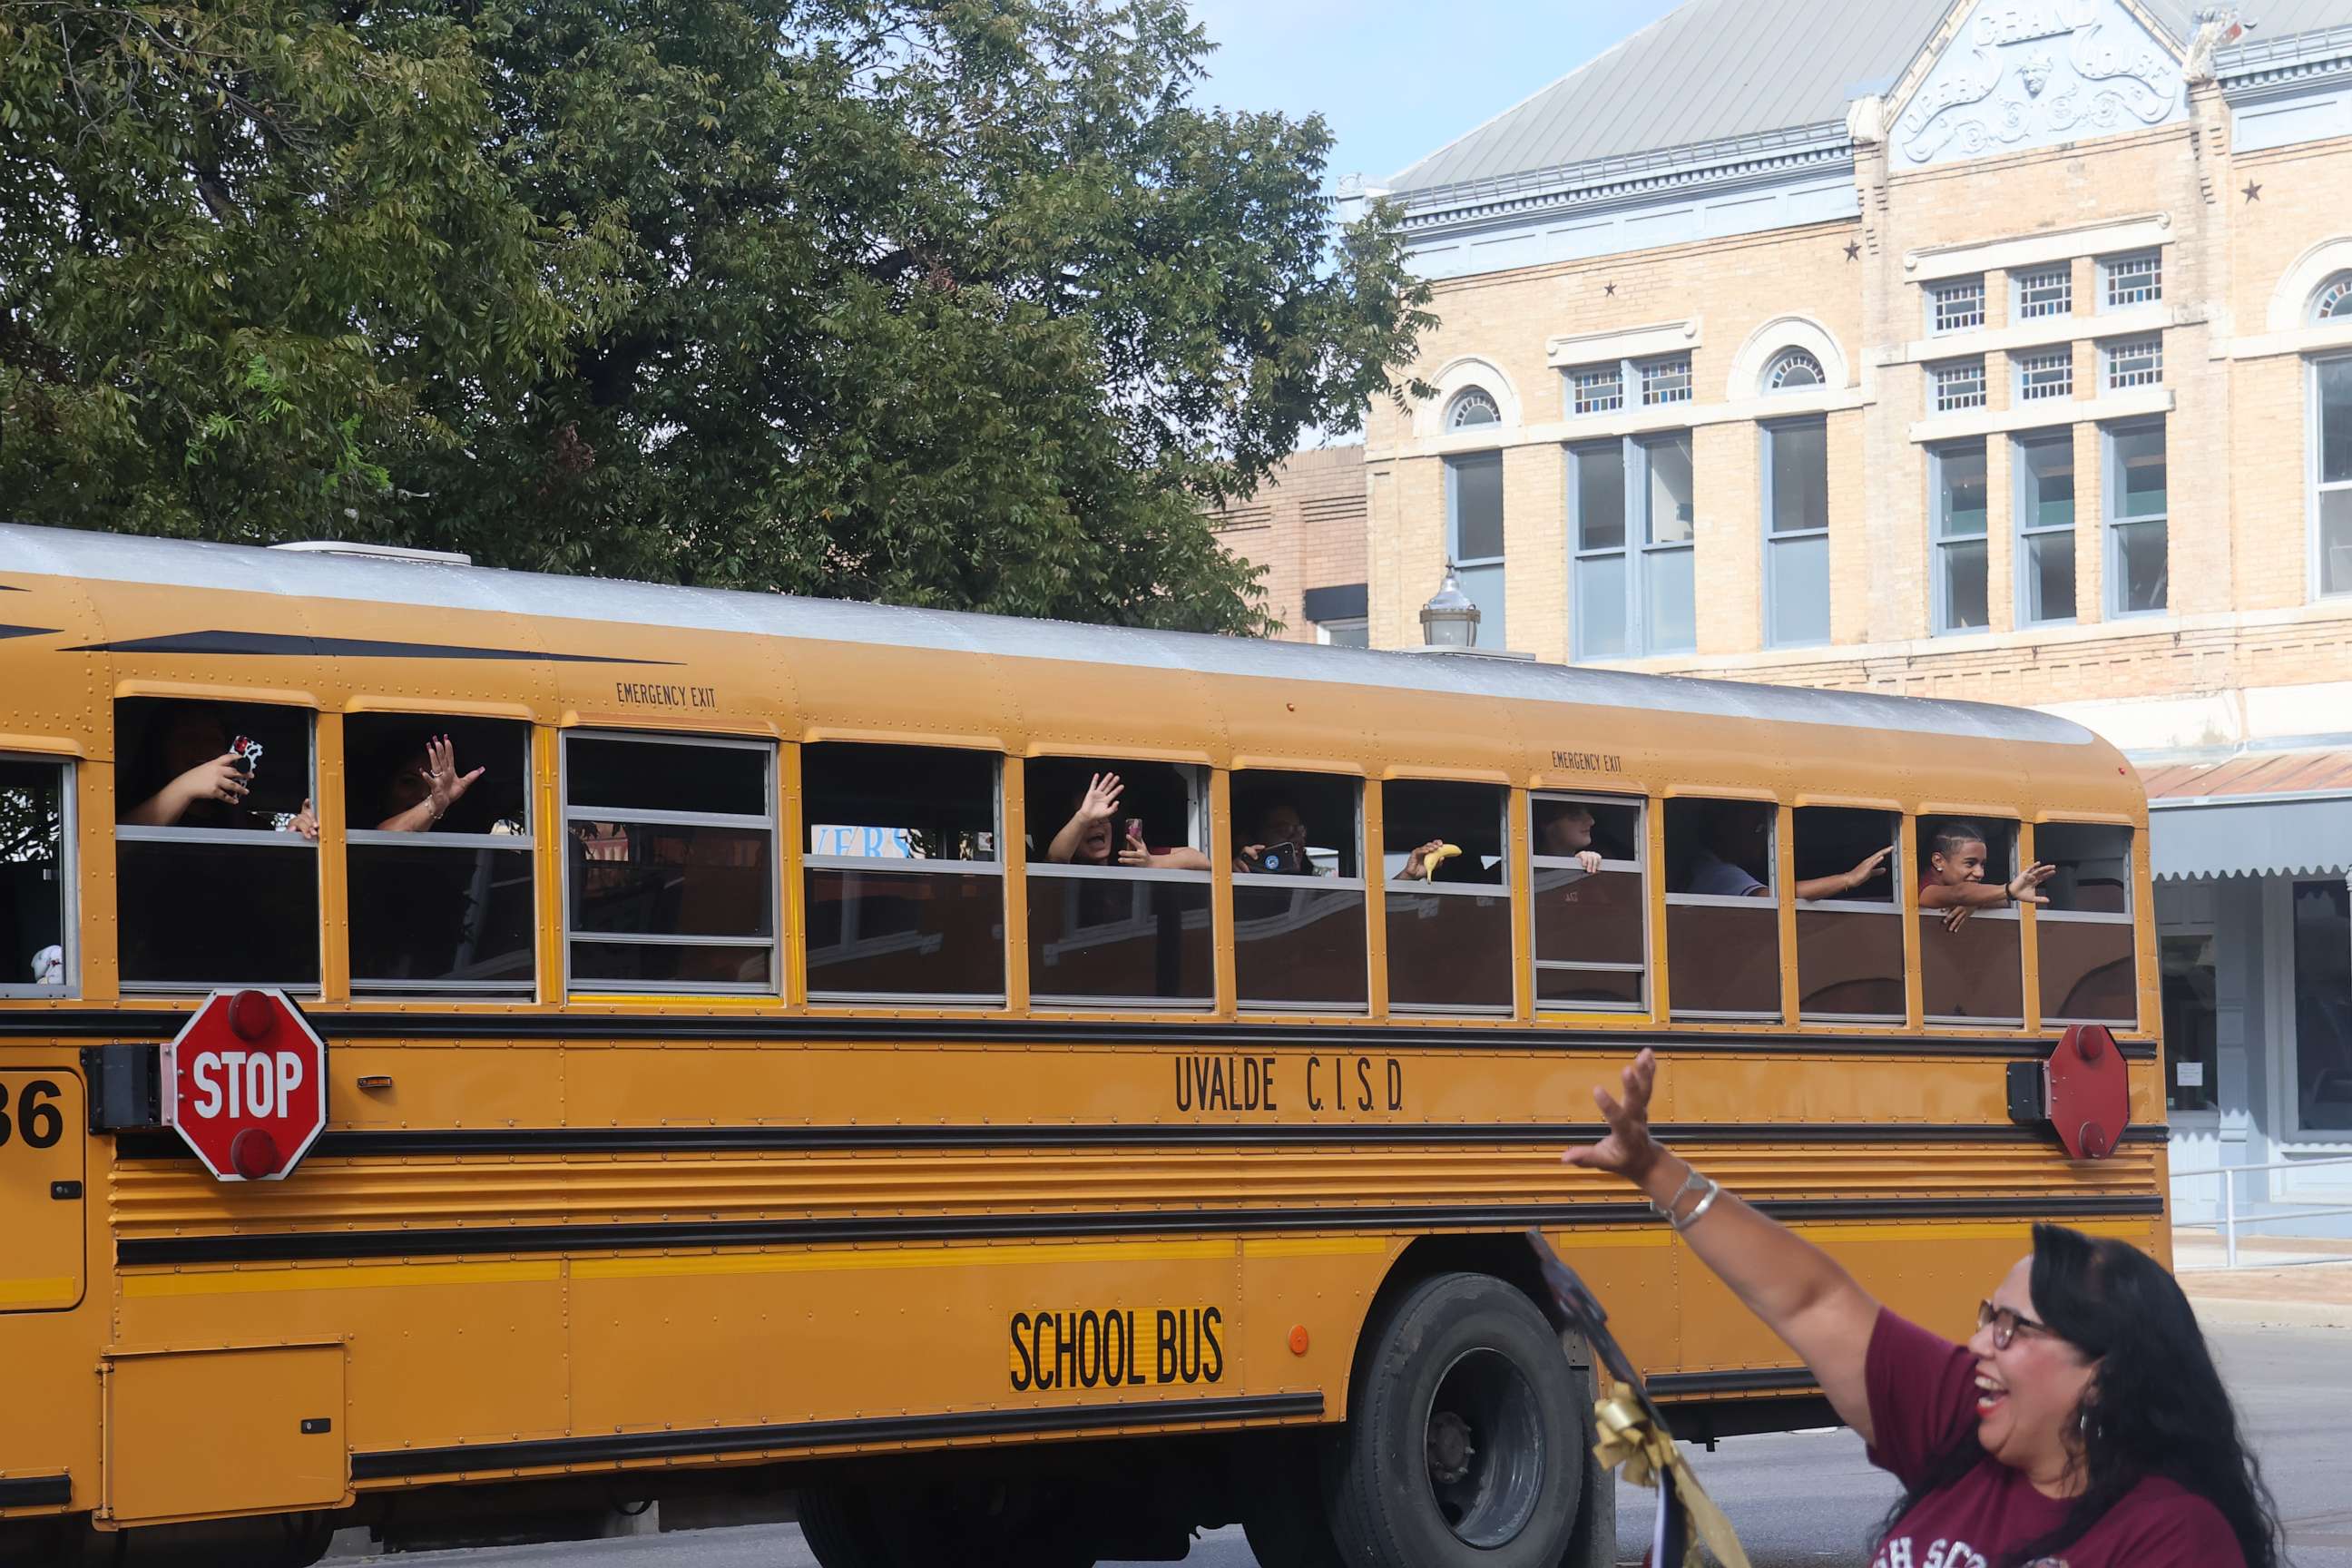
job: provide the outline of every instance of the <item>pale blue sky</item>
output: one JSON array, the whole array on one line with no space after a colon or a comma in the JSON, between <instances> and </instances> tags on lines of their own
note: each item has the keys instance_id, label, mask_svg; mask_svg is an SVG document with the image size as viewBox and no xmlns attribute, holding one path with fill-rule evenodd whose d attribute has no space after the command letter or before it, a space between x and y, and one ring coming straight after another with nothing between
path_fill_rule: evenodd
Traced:
<instances>
[{"instance_id":1,"label":"pale blue sky","mask_svg":"<svg viewBox=\"0 0 2352 1568\"><path fill-rule=\"evenodd\" d=\"M1495 116L1674 8L1673 0L1192 0L1191 10L1220 47L1206 60L1211 75L1196 95L1202 102L1237 110L1277 110L1296 115L1321 111L1337 138L1330 168L1333 180L1352 171L1373 184Z\"/></svg>"}]
</instances>

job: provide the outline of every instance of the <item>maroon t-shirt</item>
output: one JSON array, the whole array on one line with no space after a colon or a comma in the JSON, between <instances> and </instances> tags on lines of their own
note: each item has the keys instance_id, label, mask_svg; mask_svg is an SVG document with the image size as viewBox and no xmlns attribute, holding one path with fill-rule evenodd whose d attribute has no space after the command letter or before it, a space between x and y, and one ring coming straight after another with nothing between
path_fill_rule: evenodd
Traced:
<instances>
[{"instance_id":1,"label":"maroon t-shirt","mask_svg":"<svg viewBox=\"0 0 2352 1568\"><path fill-rule=\"evenodd\" d=\"M1869 1458L1910 1488L1937 1458L1962 1440L1975 1440L1975 1357L1966 1347L1948 1342L1882 1308L1867 1352L1866 1377L1870 1417L1875 1436ZM1873 1568L1982 1568L2060 1525L2070 1505L2037 1492L2024 1474L1984 1454L1972 1469L1925 1498L1901 1518L1875 1552ZM2162 1478L2146 1479L2077 1541L2043 1563L2058 1568L2242 1568L2244 1559L2223 1516L2210 1502Z\"/></svg>"}]
</instances>

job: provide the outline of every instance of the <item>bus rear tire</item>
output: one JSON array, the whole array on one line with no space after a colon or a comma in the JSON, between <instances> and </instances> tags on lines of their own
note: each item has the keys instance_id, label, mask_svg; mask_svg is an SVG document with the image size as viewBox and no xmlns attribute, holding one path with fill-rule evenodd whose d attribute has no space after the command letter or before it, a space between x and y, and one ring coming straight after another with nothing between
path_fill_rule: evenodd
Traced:
<instances>
[{"instance_id":1,"label":"bus rear tire","mask_svg":"<svg viewBox=\"0 0 2352 1568\"><path fill-rule=\"evenodd\" d=\"M837 1485L803 1487L798 1496L798 1521L806 1546L822 1568L891 1568L891 1559L873 1515L869 1491L861 1486Z\"/></svg>"},{"instance_id":2,"label":"bus rear tire","mask_svg":"<svg viewBox=\"0 0 2352 1568\"><path fill-rule=\"evenodd\" d=\"M1580 1385L1549 1323L1523 1293L1492 1276L1452 1272L1427 1279L1405 1290L1372 1324L1343 1440L1335 1449L1328 1495L1331 1527L1343 1561L1370 1568L1556 1568L1572 1545L1585 1476Z\"/></svg>"}]
</instances>

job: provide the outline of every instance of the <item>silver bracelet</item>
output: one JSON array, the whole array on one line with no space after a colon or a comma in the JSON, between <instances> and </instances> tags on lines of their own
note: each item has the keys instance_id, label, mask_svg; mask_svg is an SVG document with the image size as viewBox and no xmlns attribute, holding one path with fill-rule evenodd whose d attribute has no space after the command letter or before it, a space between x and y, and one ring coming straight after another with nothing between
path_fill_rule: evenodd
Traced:
<instances>
[{"instance_id":1,"label":"silver bracelet","mask_svg":"<svg viewBox=\"0 0 2352 1568\"><path fill-rule=\"evenodd\" d=\"M1686 1167L1686 1174L1683 1183L1663 1205L1654 1202L1650 1205L1654 1213L1679 1229L1679 1226L1675 1217L1675 1211L1685 1197L1695 1192L1703 1192L1713 1184L1694 1168Z\"/></svg>"},{"instance_id":2,"label":"silver bracelet","mask_svg":"<svg viewBox=\"0 0 2352 1568\"><path fill-rule=\"evenodd\" d=\"M1687 1215L1680 1219L1668 1215L1669 1226L1678 1233L1686 1231L1703 1218L1722 1192L1721 1184L1713 1179L1702 1178L1706 1188L1705 1194Z\"/></svg>"}]
</instances>

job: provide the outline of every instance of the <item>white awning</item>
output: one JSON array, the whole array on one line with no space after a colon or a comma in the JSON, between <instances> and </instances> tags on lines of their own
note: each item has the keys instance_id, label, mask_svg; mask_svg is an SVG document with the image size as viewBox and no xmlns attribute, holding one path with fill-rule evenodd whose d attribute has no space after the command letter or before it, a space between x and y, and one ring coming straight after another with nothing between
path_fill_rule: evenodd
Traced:
<instances>
[{"instance_id":1,"label":"white awning","mask_svg":"<svg viewBox=\"0 0 2352 1568\"><path fill-rule=\"evenodd\" d=\"M2150 800L2150 827L2153 875L2159 879L2248 876L2343 874L2352 870L2352 794L2317 795L2191 797Z\"/></svg>"}]
</instances>

